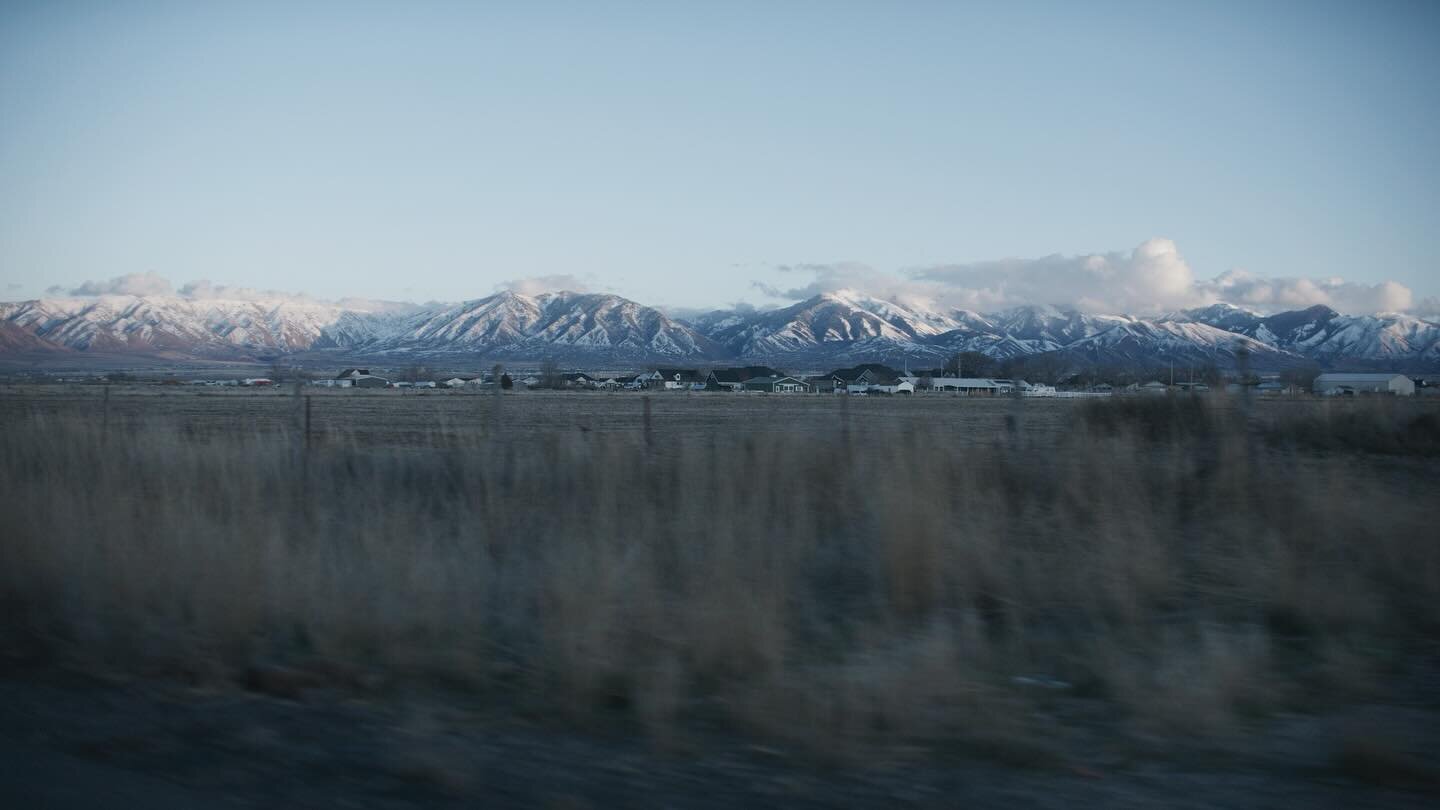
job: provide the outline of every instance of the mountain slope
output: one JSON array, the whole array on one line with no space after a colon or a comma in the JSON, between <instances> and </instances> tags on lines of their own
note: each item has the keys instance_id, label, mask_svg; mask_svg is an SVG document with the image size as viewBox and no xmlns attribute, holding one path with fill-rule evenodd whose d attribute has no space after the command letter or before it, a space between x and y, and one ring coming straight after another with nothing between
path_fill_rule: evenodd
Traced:
<instances>
[{"instance_id":1,"label":"mountain slope","mask_svg":"<svg viewBox=\"0 0 1440 810\"><path fill-rule=\"evenodd\" d=\"M1314 362L1330 367L1440 368L1440 323L1403 315L1345 316L1322 306L1265 316L1224 304L1148 319L1119 315L1094 315L1040 306L1021 307L986 315L841 291L819 295L780 309L714 311L686 322L617 295L564 292L530 296L507 291L465 302L421 307L370 302L340 304L291 299L233 300L122 296L41 299L0 305L0 352L7 356L70 352L185 360L264 360L304 352L306 362L336 362L342 358L415 359L461 355L522 363L551 359L571 365L606 364L745 362L815 368L869 361L930 362L961 352L978 352L1000 359L1051 353L1073 364L1236 363L1239 348L1248 351L1251 363L1272 368Z\"/></svg>"},{"instance_id":2,"label":"mountain slope","mask_svg":"<svg viewBox=\"0 0 1440 810\"><path fill-rule=\"evenodd\" d=\"M1345 316L1323 305L1265 316L1232 308L1223 311L1218 305L1202 310L1190 310L1179 317L1215 326L1251 338L1270 347L1328 364L1351 361L1378 363L1418 362L1422 364L1440 362L1440 324L1406 315L1396 314L1361 316Z\"/></svg>"},{"instance_id":3,"label":"mountain slope","mask_svg":"<svg viewBox=\"0 0 1440 810\"><path fill-rule=\"evenodd\" d=\"M572 361L608 359L707 359L724 357L727 353L707 337L656 310L614 295L559 293L529 296L507 291L481 299L425 310L400 319L377 316L340 319L317 343L317 348L341 348L358 353L378 355L411 354L479 353L498 359L539 360L549 358Z\"/></svg>"},{"instance_id":4,"label":"mountain slope","mask_svg":"<svg viewBox=\"0 0 1440 810\"><path fill-rule=\"evenodd\" d=\"M331 304L289 301L264 301L200 300L177 297L104 296L93 298L66 298L44 299L0 305L0 319L52 344L79 351L97 351L210 358L242 358L291 352L309 348L325 327L338 319L343 310Z\"/></svg>"}]
</instances>

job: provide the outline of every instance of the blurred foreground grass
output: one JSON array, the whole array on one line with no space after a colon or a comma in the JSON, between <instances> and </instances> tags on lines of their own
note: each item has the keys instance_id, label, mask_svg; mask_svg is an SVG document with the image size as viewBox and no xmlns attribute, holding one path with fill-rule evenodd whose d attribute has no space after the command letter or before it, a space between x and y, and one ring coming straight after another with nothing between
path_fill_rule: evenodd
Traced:
<instances>
[{"instance_id":1,"label":"blurred foreground grass","mask_svg":"<svg viewBox=\"0 0 1440 810\"><path fill-rule=\"evenodd\" d=\"M1435 539L1437 450L1429 404L1381 401L1248 411L1218 397L1090 401L1055 412L1061 428L1036 441L1019 422L958 441L950 427L915 421L873 432L861 421L803 432L750 432L701 424L656 433L529 428L447 432L443 423L422 444L376 444L356 437L365 425L329 424L308 450L297 430L196 431L160 406L107 425L90 414L38 407L8 409L0 439L0 484L7 510L0 574L4 632L31 640L75 666L239 680L278 694L315 684L367 690L447 688L554 719L620 718L665 743L695 728L719 728L802 745L825 754L914 745L964 745L1022 759L1039 757L1082 716L1053 708L1069 698L1146 738L1228 738L1269 713L1359 701L1431 643L1440 625L1440 550Z\"/></svg>"}]
</instances>

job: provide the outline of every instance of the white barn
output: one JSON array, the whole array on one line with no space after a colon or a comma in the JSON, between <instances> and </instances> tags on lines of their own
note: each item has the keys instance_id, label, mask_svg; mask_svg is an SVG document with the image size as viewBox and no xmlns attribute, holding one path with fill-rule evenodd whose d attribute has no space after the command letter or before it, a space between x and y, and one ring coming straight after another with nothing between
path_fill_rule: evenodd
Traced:
<instances>
[{"instance_id":1,"label":"white barn","mask_svg":"<svg viewBox=\"0 0 1440 810\"><path fill-rule=\"evenodd\" d=\"M1328 396L1352 394L1387 394L1399 396L1413 396L1415 392L1415 382L1403 374L1371 373L1325 373L1315 379L1312 389L1315 394Z\"/></svg>"}]
</instances>

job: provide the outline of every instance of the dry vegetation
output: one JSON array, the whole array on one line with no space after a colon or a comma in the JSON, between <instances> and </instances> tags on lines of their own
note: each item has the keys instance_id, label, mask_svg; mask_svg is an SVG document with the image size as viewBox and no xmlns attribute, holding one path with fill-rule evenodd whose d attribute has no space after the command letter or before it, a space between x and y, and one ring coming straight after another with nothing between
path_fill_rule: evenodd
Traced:
<instances>
[{"instance_id":1,"label":"dry vegetation","mask_svg":"<svg viewBox=\"0 0 1440 810\"><path fill-rule=\"evenodd\" d=\"M95 412L11 400L0 436L0 484L7 510L0 565L4 629L78 665L248 681L278 694L319 682L359 689L456 688L539 716L630 721L669 744L697 729L728 728L839 755L884 746L963 746L1023 760L1043 756L1048 742L1097 717L1126 734L1227 739L1270 712L1328 705L1364 696L1440 631L1440 548L1435 543L1433 412L1422 403L1310 403L1252 414L1221 398L1070 403L1045 413L1065 430L1036 441L1019 418L1010 432L994 407L989 431L959 439L948 426L912 420L880 435L857 405L844 431L833 400L813 405L826 421L803 433L688 427L647 437L639 430L507 429L497 416L482 430L434 429L423 443L357 441L358 424L328 424L307 453L293 430L203 430L158 406L103 427ZM1355 444L1404 455L1357 454Z\"/></svg>"}]
</instances>

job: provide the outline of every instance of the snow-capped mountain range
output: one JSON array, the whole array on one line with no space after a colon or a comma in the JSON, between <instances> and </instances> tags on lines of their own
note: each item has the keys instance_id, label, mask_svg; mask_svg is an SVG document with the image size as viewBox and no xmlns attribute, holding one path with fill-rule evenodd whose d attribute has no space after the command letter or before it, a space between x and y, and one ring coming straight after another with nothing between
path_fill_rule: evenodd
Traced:
<instances>
[{"instance_id":1,"label":"snow-capped mountain range","mask_svg":"<svg viewBox=\"0 0 1440 810\"><path fill-rule=\"evenodd\" d=\"M530 296L508 291L462 303L419 306L376 303L351 305L291 299L257 300L195 299L177 296L109 296L42 299L0 305L0 357L129 356L168 360L271 360L289 356L306 363L358 359L440 362L538 361L549 358L571 365L655 362L700 364L744 360L806 368L867 361L931 362L968 350L1001 359L1050 354L1076 365L1181 362L1232 366L1242 348L1257 367L1281 367L1313 362L1329 367L1440 368L1440 323L1404 315L1343 316L1324 306L1266 316L1224 304L1151 318L1085 314L1037 305L984 314L881 299L849 291L827 293L774 310L722 310L683 320L616 295L561 292Z\"/></svg>"}]
</instances>

